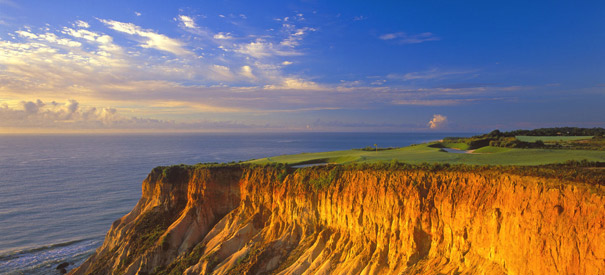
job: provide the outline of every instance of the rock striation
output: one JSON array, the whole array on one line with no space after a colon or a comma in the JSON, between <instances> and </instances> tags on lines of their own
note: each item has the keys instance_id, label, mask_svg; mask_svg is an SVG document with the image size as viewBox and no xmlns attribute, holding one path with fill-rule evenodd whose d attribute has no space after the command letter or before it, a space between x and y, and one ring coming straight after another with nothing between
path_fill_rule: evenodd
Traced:
<instances>
[{"instance_id":1,"label":"rock striation","mask_svg":"<svg viewBox=\"0 0 605 275\"><path fill-rule=\"evenodd\" d=\"M292 170L267 166L185 167L155 168L143 182L142 198L130 213L114 222L102 246L83 264L70 274L605 274L605 190L602 186L500 172L494 169L464 171L460 170L341 168L337 166L314 167Z\"/></svg>"}]
</instances>

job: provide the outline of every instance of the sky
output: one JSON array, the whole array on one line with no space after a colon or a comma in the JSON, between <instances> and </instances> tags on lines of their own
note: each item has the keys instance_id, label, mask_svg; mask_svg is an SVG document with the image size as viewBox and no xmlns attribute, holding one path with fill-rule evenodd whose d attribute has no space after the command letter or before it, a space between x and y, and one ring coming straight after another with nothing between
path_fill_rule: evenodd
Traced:
<instances>
[{"instance_id":1,"label":"sky","mask_svg":"<svg viewBox=\"0 0 605 275\"><path fill-rule=\"evenodd\" d=\"M605 127L605 1L195 1L62 1L0 0L0 133L89 132L287 132L292 131L469 132L562 126Z\"/></svg>"}]
</instances>

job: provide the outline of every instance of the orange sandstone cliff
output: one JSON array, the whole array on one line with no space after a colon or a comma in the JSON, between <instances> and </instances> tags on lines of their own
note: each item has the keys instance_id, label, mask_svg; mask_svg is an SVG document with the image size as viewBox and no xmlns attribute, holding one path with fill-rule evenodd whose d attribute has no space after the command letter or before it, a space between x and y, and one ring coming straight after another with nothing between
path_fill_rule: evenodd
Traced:
<instances>
[{"instance_id":1,"label":"orange sandstone cliff","mask_svg":"<svg viewBox=\"0 0 605 275\"><path fill-rule=\"evenodd\" d=\"M81 266L71 274L605 274L605 190L603 186L503 173L493 170L467 171L408 169L341 169L331 166L300 169L287 172L274 167L177 167L163 169L155 168L143 182L142 198L130 213L114 222L103 245Z\"/></svg>"}]
</instances>

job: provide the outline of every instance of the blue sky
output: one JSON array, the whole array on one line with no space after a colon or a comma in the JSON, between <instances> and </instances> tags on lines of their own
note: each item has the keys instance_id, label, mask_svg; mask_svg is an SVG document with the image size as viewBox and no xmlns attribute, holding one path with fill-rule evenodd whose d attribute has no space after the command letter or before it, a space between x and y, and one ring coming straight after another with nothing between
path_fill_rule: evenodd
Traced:
<instances>
[{"instance_id":1,"label":"blue sky","mask_svg":"<svg viewBox=\"0 0 605 275\"><path fill-rule=\"evenodd\" d=\"M601 1L463 1L386 1L379 3L364 1L120 1L24 1L0 0L0 132L109 131L404 131L479 131L560 126L605 127L605 3Z\"/></svg>"}]
</instances>

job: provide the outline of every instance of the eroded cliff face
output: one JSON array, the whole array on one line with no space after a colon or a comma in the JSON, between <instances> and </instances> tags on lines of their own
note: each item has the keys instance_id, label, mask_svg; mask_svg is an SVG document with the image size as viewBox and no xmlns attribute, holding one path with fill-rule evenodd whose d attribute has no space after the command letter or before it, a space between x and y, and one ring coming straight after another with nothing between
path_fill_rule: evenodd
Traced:
<instances>
[{"instance_id":1,"label":"eroded cliff face","mask_svg":"<svg viewBox=\"0 0 605 275\"><path fill-rule=\"evenodd\" d=\"M143 183L143 196L133 211L115 222L107 235L104 243L88 261L71 273L79 274L381 274L605 274L605 190L601 187L541 178L500 173L494 170L467 172L458 171L343 169L335 167L316 167L296 170L286 174L280 169L269 167L177 168L166 171L155 169Z\"/></svg>"}]
</instances>

